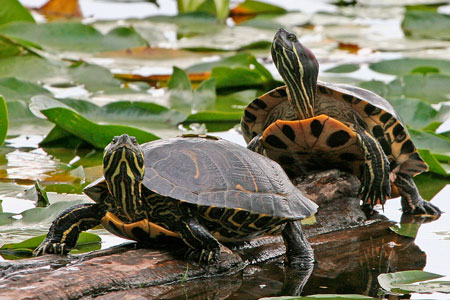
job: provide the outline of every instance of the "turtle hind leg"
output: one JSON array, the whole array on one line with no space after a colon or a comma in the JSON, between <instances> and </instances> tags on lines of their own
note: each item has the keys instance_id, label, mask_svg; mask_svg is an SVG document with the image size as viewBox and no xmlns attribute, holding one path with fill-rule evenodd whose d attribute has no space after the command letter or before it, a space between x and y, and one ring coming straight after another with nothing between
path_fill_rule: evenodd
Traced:
<instances>
[{"instance_id":1,"label":"turtle hind leg","mask_svg":"<svg viewBox=\"0 0 450 300\"><path fill-rule=\"evenodd\" d=\"M190 248L186 255L189 258L199 262L200 264L204 264L208 265L213 264L219 264L220 244L216 238L202 225L194 218L189 218L181 221L178 229L181 238Z\"/></svg>"},{"instance_id":2,"label":"turtle hind leg","mask_svg":"<svg viewBox=\"0 0 450 300\"><path fill-rule=\"evenodd\" d=\"M429 215L440 216L442 212L439 208L429 202L425 200L421 197L413 180L411 176L401 173L397 173L394 183L398 189L401 196L401 200L402 208L404 213L417 214L424 214Z\"/></svg>"},{"instance_id":3,"label":"turtle hind leg","mask_svg":"<svg viewBox=\"0 0 450 300\"><path fill-rule=\"evenodd\" d=\"M52 224L46 237L42 243L33 251L33 255L37 256L49 253L58 254L62 255L68 253L75 245L81 232L99 225L101 218L105 215L106 211L104 207L97 204L90 203L88 204L81 204L70 207L59 214Z\"/></svg>"},{"instance_id":4,"label":"turtle hind leg","mask_svg":"<svg viewBox=\"0 0 450 300\"><path fill-rule=\"evenodd\" d=\"M298 219L298 221L290 221L286 223L281 233L286 247L286 261L288 265L300 269L309 269L313 267L314 261L314 254L312 249L308 241L305 236L301 227L301 223Z\"/></svg>"},{"instance_id":5,"label":"turtle hind leg","mask_svg":"<svg viewBox=\"0 0 450 300\"><path fill-rule=\"evenodd\" d=\"M247 147L248 149L257 153L262 154L264 153L264 146L263 146L261 138L263 134L263 132L260 133L252 138L252 140L248 143Z\"/></svg>"},{"instance_id":6,"label":"turtle hind leg","mask_svg":"<svg viewBox=\"0 0 450 300\"><path fill-rule=\"evenodd\" d=\"M364 130L360 130L357 134L359 142L365 157L364 165L363 163L360 177L361 185L359 193L363 201L363 209L372 212L374 205L378 203L385 204L386 198L390 196L391 190L389 175L390 173L390 166L389 161L377 139Z\"/></svg>"}]
</instances>

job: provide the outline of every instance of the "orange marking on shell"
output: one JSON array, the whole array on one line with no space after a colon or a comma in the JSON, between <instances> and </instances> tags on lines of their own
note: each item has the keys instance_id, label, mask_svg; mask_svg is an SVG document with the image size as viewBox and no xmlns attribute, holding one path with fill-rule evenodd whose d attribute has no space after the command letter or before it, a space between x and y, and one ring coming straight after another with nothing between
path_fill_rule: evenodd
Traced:
<instances>
[{"instance_id":1,"label":"orange marking on shell","mask_svg":"<svg viewBox=\"0 0 450 300\"><path fill-rule=\"evenodd\" d=\"M128 224L120 220L117 216L110 212L107 212L105 216L101 220L101 224L109 231L115 234L118 233L110 229L109 221L113 224L119 229L121 230L119 236L129 239L134 239L132 232L132 228L138 227L148 233L150 239L155 238L162 235L175 237L179 237L179 234L166 229L154 223L150 222L146 219L136 222Z\"/></svg>"}]
</instances>

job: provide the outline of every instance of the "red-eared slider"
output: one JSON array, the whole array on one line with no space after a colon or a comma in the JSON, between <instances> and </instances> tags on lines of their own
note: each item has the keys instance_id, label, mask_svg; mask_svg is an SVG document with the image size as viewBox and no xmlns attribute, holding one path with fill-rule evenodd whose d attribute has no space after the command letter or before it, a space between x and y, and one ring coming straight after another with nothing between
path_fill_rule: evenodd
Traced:
<instances>
[{"instance_id":1,"label":"red-eared slider","mask_svg":"<svg viewBox=\"0 0 450 300\"><path fill-rule=\"evenodd\" d=\"M74 247L80 232L101 224L111 232L130 239L149 243L153 237L160 235L178 236L191 248L190 257L206 263L217 262L221 243L247 240L263 234L281 233L287 248L287 262L293 265L309 265L313 258L312 250L302 232L300 220L315 213L317 205L303 195L291 182L280 166L276 162L233 143L209 136L187 136L155 141L139 145L134 137L124 135L114 138L104 151L103 166L104 178L87 187L84 191L97 203L76 205L62 212L52 224L45 240L35 251L36 255L47 253L65 253Z\"/></svg>"},{"instance_id":2,"label":"red-eared slider","mask_svg":"<svg viewBox=\"0 0 450 300\"><path fill-rule=\"evenodd\" d=\"M405 125L393 107L383 98L367 90L347 85L317 82L319 64L314 55L298 41L295 35L281 28L275 36L271 48L273 60L286 85L275 89L254 100L246 107L241 123L242 131L249 148L265 155L280 163L289 176L297 176L316 169L338 168L353 173L361 179L360 193L365 207L372 211L374 204L379 203L383 204L390 195L390 180L400 192L403 211L407 213L440 215L440 209L421 198L411 177L428 169L411 140Z\"/></svg>"}]
</instances>

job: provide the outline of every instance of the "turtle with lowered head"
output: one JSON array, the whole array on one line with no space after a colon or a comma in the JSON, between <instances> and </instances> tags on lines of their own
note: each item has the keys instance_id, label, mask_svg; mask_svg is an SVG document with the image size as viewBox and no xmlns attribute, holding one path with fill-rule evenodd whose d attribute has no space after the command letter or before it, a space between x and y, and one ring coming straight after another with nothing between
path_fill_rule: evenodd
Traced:
<instances>
[{"instance_id":1,"label":"turtle with lowered head","mask_svg":"<svg viewBox=\"0 0 450 300\"><path fill-rule=\"evenodd\" d=\"M274 161L233 143L210 136L191 135L154 141L139 145L134 137L124 134L114 138L104 151L103 164L104 177L90 184L84 191L95 203L80 204L63 211L53 222L46 238L35 251L35 255L50 253L64 254L74 247L80 232L101 224L109 231L119 236L149 244L157 237L166 236L179 237L189 248L188 257L205 264L218 264L221 242L245 241L261 235L281 233L286 246L286 261L290 265L302 268L311 266L313 262L313 252L302 230L300 220L310 216L316 212L317 205L302 194L291 182L281 167Z\"/></svg>"}]
</instances>

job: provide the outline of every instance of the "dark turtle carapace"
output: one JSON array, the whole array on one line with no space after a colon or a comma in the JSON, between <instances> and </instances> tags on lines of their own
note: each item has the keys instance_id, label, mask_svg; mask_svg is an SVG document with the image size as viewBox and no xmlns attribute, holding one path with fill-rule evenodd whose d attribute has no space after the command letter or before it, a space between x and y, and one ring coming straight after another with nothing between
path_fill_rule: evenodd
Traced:
<instances>
[{"instance_id":1,"label":"dark turtle carapace","mask_svg":"<svg viewBox=\"0 0 450 300\"><path fill-rule=\"evenodd\" d=\"M315 213L317 205L303 195L291 182L280 166L276 162L233 143L210 136L188 136L159 140L139 145L134 137L124 135L117 137L105 148L103 162L104 177L85 188L85 193L96 202L77 205L62 212L54 221L45 240L35 251L36 255L47 253L64 254L74 247L80 232L100 224L113 233L123 237L151 244L153 238L163 235L180 237L190 249L189 256L204 263L217 262L221 242L245 241L263 234L281 233L287 248L287 262L295 266L312 264L313 258L312 250L302 231L300 220Z\"/></svg>"}]
</instances>

